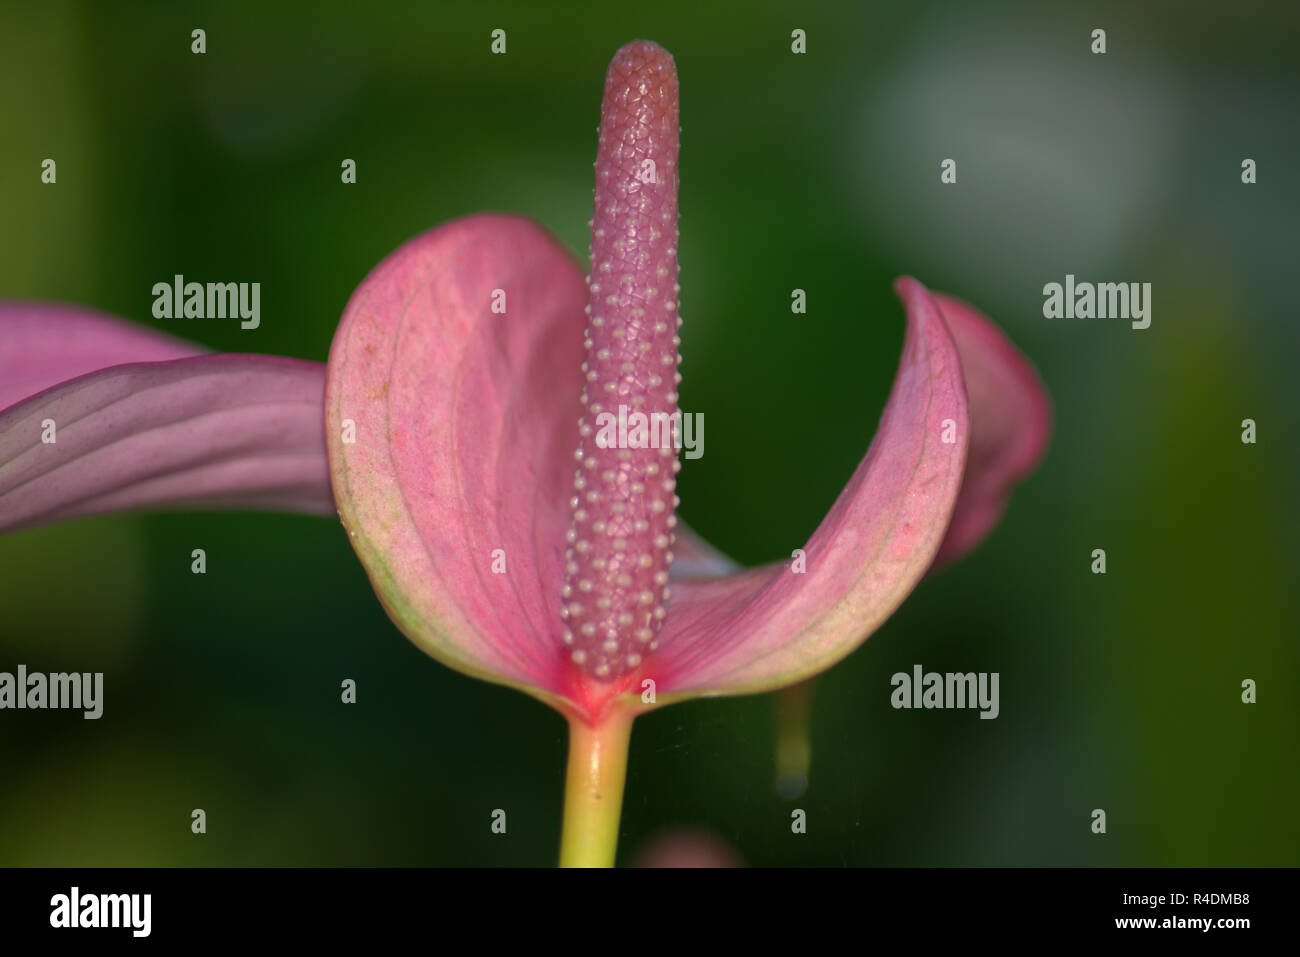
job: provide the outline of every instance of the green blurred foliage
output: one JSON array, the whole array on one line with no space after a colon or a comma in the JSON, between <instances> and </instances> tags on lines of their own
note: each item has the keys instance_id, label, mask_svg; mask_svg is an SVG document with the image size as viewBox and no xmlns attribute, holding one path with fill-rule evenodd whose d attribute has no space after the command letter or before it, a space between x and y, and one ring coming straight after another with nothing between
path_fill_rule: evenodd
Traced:
<instances>
[{"instance_id":1,"label":"green blurred foliage","mask_svg":"<svg viewBox=\"0 0 1300 957\"><path fill-rule=\"evenodd\" d=\"M1036 362L1055 400L1057 424L1049 460L1016 495L1000 529L968 559L926 582L884 629L818 683L811 789L794 803L772 791L772 700L763 697L676 705L637 722L628 785L621 855L667 825L714 830L753 864L1167 865L1299 864L1300 703L1297 699L1295 295L1297 8L1200 3L1046 12L1033 3L567 5L327 3L302 7L261 3L6 4L0 11L5 132L0 157L0 296L81 302L223 349L322 359L353 287L388 251L429 226L482 209L533 215L583 257L602 73L615 48L635 36L657 40L676 54L682 85L683 408L708 415L707 455L682 471L683 517L746 563L787 555L814 529L870 442L901 347L902 321L889 284L902 272L979 303ZM289 516L179 514L86 520L0 539L0 668L105 670L105 717L8 711L0 715L0 864L548 864L556 852L565 731L560 719L526 697L456 675L424 657L389 624L336 523ZM173 276L262 282L262 326L151 319L152 284ZM891 710L889 677L913 666L1001 673L1001 716ZM1041 319L1041 286L1064 276L1154 283L1154 325ZM944 156L960 159L958 186L938 184ZM1109 32L1106 58L1086 52L1095 25ZM39 184L40 159L57 158L58 185ZM1260 162L1258 185L1238 181L1243 156ZM791 289L808 289L809 314L790 315ZM488 54L493 28L508 30L508 55ZM190 835L190 809L207 810L208 835ZM793 27L808 31L808 55L788 52ZM193 547L207 549L208 575L189 573ZM1259 682L1259 704L1239 703L1244 677ZM1257 446L1238 441L1245 417L1260 423ZM789 833L794 806L808 810L808 834ZM343 678L358 681L358 704L338 703ZM1090 575L1090 552L1105 547L1109 573ZM508 811L507 836L489 833L492 809ZM1090 834L1090 811L1107 810L1108 834ZM207 30L207 55L190 54L192 28ZM357 185L339 183L344 157L358 161Z\"/></svg>"}]
</instances>

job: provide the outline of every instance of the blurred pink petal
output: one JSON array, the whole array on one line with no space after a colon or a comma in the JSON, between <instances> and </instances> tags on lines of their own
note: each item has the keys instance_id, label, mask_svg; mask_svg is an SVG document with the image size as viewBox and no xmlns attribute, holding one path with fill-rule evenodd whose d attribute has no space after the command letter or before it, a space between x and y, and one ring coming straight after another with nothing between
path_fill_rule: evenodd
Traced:
<instances>
[{"instance_id":1,"label":"blurred pink petal","mask_svg":"<svg viewBox=\"0 0 1300 957\"><path fill-rule=\"evenodd\" d=\"M971 440L967 466L952 522L935 561L936 568L961 557L977 545L991 532L1001 517L1014 486L1037 467L1046 449L1052 426L1051 402L1033 366L989 319L969 305L948 295L934 294L958 348L971 412Z\"/></svg>"},{"instance_id":2,"label":"blurred pink petal","mask_svg":"<svg viewBox=\"0 0 1300 957\"><path fill-rule=\"evenodd\" d=\"M744 863L737 852L725 841L708 831L701 829L664 830L648 839L632 857L629 866L641 868L734 868L743 867Z\"/></svg>"},{"instance_id":3,"label":"blurred pink petal","mask_svg":"<svg viewBox=\"0 0 1300 957\"><path fill-rule=\"evenodd\" d=\"M53 303L9 301L0 303L0 410L56 384L105 367L126 363L166 360L201 354L208 350L121 319L79 307Z\"/></svg>"},{"instance_id":4,"label":"blurred pink petal","mask_svg":"<svg viewBox=\"0 0 1300 957\"><path fill-rule=\"evenodd\" d=\"M270 356L213 355L154 362L115 365L56 385L0 412L0 532L101 512L170 506L284 510L328 514L334 511L328 482L321 411L325 369L321 364ZM55 427L53 444L41 441L50 420Z\"/></svg>"}]
</instances>

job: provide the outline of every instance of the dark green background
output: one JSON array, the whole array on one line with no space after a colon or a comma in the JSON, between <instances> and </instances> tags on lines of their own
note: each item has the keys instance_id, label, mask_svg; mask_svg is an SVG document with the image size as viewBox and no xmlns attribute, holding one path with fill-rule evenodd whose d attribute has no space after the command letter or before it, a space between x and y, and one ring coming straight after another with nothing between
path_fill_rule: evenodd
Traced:
<instances>
[{"instance_id":1,"label":"dark green background","mask_svg":"<svg viewBox=\"0 0 1300 957\"><path fill-rule=\"evenodd\" d=\"M585 257L599 99L608 58L630 38L653 38L675 54L682 86L683 408L707 415L706 455L681 473L682 516L746 563L788 555L814 528L870 442L901 348L902 318L890 284L901 272L974 302L998 320L1041 370L1057 409L1052 449L993 537L968 559L925 583L878 634L820 681L811 790L792 803L772 791L770 697L672 706L636 723L619 859L628 860L662 827L706 827L754 864L1171 865L1300 864L1296 434L1297 12L1291 4L1036 4L600 4L561 14L542 4L259 4L6 4L0 11L0 297L72 301L157 325L217 349L323 359L349 292L392 248L436 223L484 209L533 215ZM86 520L0 538L0 669L106 671L106 715L95 723L68 712L0 712L0 864L550 864L556 856L565 729L560 718L523 695L466 679L425 657L389 624L336 522L288 515L178 514ZM889 676L913 666L1001 673L1001 716L891 710ZM199 280L262 282L262 327L245 333L234 321L151 320L152 285L179 272ZM1043 320L1041 287L1070 273L1083 280L1152 282L1153 326L1139 333L1123 322ZM939 161L958 159L958 185L940 185ZM338 703L342 678L358 680L359 704ZM508 30L508 54L489 55L489 32ZM1089 573L1091 549L1107 549L1109 574ZM39 183L42 158L58 160L57 186ZM1108 30L1108 54L1088 52L1093 27ZM193 807L207 809L208 835L190 835ZM207 549L208 575L189 573L193 547ZM508 835L489 833L492 809L508 811ZM358 161L357 185L339 183L342 158ZM808 315L789 312L794 287L808 290ZM1258 185L1240 183L1242 158L1258 161ZM1245 677L1259 682L1259 704L1239 703ZM1258 421L1258 445L1240 443L1240 421ZM794 806L808 811L808 834L790 834ZM207 30L207 55L190 54L192 28ZM807 30L808 54L790 54L793 28ZM1089 813L1107 810L1108 834L1091 834Z\"/></svg>"}]
</instances>

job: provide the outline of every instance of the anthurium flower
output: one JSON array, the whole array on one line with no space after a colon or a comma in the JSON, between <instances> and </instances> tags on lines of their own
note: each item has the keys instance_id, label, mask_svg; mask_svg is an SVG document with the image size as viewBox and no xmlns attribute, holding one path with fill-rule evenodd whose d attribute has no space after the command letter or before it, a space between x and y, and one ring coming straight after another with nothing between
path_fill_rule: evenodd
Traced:
<instances>
[{"instance_id":1,"label":"anthurium flower","mask_svg":"<svg viewBox=\"0 0 1300 957\"><path fill-rule=\"evenodd\" d=\"M965 330L966 306L937 299L912 278L897 282L907 321L901 364L871 448L805 549L806 565L781 563L725 574L727 560L676 521L677 449L607 441L606 417L626 410L667 417L678 414L679 288L677 283L678 87L673 59L663 48L639 40L620 49L609 68L601 111L589 276L545 229L517 216L477 215L438 227L398 248L359 285L344 311L326 366L271 357L193 355L190 347L80 313L17 305L0 312L0 373L30 368L0 414L0 530L109 509L163 504L337 511L351 542L393 623L430 655L461 672L526 692L562 713L571 727L561 864L612 864L632 721L646 710L689 698L775 690L818 674L851 652L896 609L936 560L959 500L970 502L966 542L996 521L1009 479L1024 465L993 453L992 478L967 476L968 457L982 455L972 401L996 403L1007 361L1022 361L991 325ZM103 363L61 352L75 322L102 338ZM1005 441L1021 441L1016 420L1007 419ZM42 442L46 420L57 426L57 441Z\"/></svg>"}]
</instances>

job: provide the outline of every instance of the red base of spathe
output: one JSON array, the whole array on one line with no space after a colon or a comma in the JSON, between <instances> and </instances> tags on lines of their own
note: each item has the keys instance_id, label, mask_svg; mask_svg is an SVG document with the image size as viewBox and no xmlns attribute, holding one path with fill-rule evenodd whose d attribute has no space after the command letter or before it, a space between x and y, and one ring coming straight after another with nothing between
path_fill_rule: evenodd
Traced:
<instances>
[{"instance_id":1,"label":"red base of spathe","mask_svg":"<svg viewBox=\"0 0 1300 957\"><path fill-rule=\"evenodd\" d=\"M561 693L566 700L565 715L593 727L600 725L612 715L633 710L648 710L651 704L643 701L642 696L647 689L642 685L648 680L652 681L652 658L649 663L612 681L600 681L589 676L579 668L566 663L557 683Z\"/></svg>"}]
</instances>

